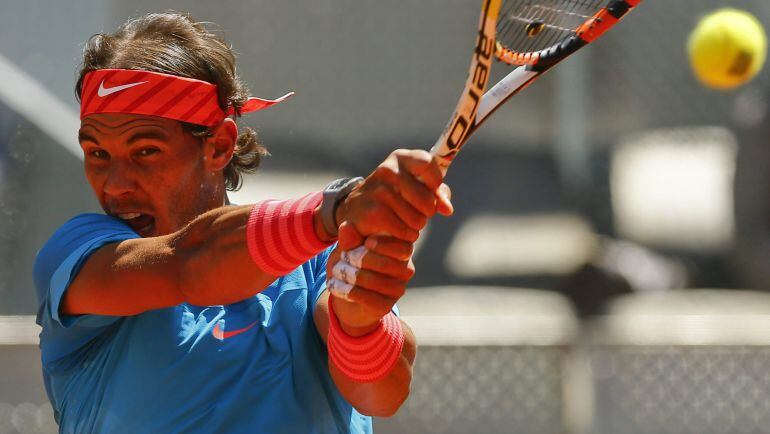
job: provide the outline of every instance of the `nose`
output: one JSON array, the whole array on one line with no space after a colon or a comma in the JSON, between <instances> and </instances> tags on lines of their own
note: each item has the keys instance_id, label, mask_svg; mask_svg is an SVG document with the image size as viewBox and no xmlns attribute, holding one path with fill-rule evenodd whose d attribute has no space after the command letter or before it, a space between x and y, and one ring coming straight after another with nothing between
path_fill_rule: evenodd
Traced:
<instances>
[{"instance_id":1,"label":"nose","mask_svg":"<svg viewBox=\"0 0 770 434\"><path fill-rule=\"evenodd\" d=\"M103 188L104 192L105 193L110 196L117 197L136 191L136 180L135 175L129 167L125 164L116 162L110 165Z\"/></svg>"}]
</instances>

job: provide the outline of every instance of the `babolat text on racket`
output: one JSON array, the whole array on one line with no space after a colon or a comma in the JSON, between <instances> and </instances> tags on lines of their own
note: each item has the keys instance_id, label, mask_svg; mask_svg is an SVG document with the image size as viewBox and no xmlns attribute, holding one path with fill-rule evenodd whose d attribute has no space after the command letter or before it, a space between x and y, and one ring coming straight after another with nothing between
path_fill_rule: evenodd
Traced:
<instances>
[{"instance_id":1,"label":"babolat text on racket","mask_svg":"<svg viewBox=\"0 0 770 434\"><path fill-rule=\"evenodd\" d=\"M554 66L581 48L593 42L615 25L631 10L639 4L642 0L483 0L476 45L465 89L446 128L430 152L439 157L441 168L444 173L466 141L489 116L512 96L522 90ZM503 65L517 67L485 93L490 76L493 58Z\"/></svg>"}]
</instances>

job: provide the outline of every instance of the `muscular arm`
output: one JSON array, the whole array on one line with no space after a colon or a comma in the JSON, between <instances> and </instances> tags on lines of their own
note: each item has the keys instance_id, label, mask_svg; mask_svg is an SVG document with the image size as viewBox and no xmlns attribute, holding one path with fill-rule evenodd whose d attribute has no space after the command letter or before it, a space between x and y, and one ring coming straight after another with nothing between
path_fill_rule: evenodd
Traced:
<instances>
[{"instance_id":1,"label":"muscular arm","mask_svg":"<svg viewBox=\"0 0 770 434\"><path fill-rule=\"evenodd\" d=\"M368 205L353 207L355 203L372 201L393 202L396 197L404 198L404 202L393 207L395 215L418 233L436 212L446 215L453 213L448 187L442 183L442 176L436 160L424 151L395 151L367 180L383 177L393 182L364 184L350 194L341 207L352 206L339 228L339 243L329 257L326 266L326 280L341 280L352 287L332 295L328 291L319 297L314 314L314 322L325 343L329 333L329 302L343 332L351 337L363 336L377 329L383 316L390 314L394 305L405 293L407 284L415 272L412 260L413 243L418 237L390 236L383 234L395 234L376 222L361 218L355 219L356 210L367 209ZM342 396L363 414L385 417L393 416L408 397L412 378L412 370L417 350L416 339L410 327L400 320L404 336L404 343L399 357L384 377L374 382L356 381L340 370L330 358L329 372ZM362 247L366 249L362 257L352 263L342 259L342 252ZM347 267L358 268L355 277L335 270L339 262L345 262ZM391 191L390 186L398 185L398 191Z\"/></svg>"},{"instance_id":2,"label":"muscular arm","mask_svg":"<svg viewBox=\"0 0 770 434\"><path fill-rule=\"evenodd\" d=\"M242 300L263 290L278 276L260 269L251 259L246 240L246 228L251 210L249 205L217 208L200 215L179 231L164 236L129 240L104 246L92 254L69 285L62 301L61 312L67 314L135 315L148 310L173 306L182 302L200 305L227 304ZM414 242L426 219L418 210L424 208L423 214L435 213L436 199L433 192L441 182L437 165L425 151L396 151L388 157L352 195L352 200L346 199L338 214L338 220L352 223L363 236L379 233L388 233L399 239ZM313 227L320 240L329 240L321 222L319 208L313 214ZM415 179L418 174L427 179L433 190L421 186ZM437 202L449 208L448 198Z\"/></svg>"},{"instance_id":3,"label":"muscular arm","mask_svg":"<svg viewBox=\"0 0 770 434\"><path fill-rule=\"evenodd\" d=\"M227 304L247 298L268 286L276 278L259 269L251 259L246 243L246 228L251 206L233 206L214 209L199 216L182 229L166 236L128 240L104 246L91 255L69 286L63 298L61 310L66 314L96 314L125 316L138 314L148 310L172 306L184 302L202 305Z\"/></svg>"},{"instance_id":4,"label":"muscular arm","mask_svg":"<svg viewBox=\"0 0 770 434\"><path fill-rule=\"evenodd\" d=\"M371 383L358 383L353 381L338 370L331 362L329 367L332 378L343 397L355 407L362 414L381 417L389 417L395 414L398 409L408 397L412 378L412 368L415 360L417 349L416 339L412 331L406 323L402 321L405 339L400 359L390 373L381 380ZM325 292L319 297L314 315L315 326L326 344L329 325L328 311L329 293Z\"/></svg>"}]
</instances>

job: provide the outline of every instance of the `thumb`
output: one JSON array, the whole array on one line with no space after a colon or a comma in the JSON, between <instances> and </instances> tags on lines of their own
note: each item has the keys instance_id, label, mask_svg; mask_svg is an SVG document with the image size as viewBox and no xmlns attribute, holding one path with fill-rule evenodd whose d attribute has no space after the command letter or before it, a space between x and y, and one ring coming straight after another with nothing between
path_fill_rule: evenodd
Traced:
<instances>
[{"instance_id":1,"label":"thumb","mask_svg":"<svg viewBox=\"0 0 770 434\"><path fill-rule=\"evenodd\" d=\"M454 210L453 206L451 202L451 190L448 185L442 183L438 190L436 191L437 203L437 212L445 216L449 216L453 214Z\"/></svg>"},{"instance_id":2,"label":"thumb","mask_svg":"<svg viewBox=\"0 0 770 434\"><path fill-rule=\"evenodd\" d=\"M350 250L363 244L364 238L356 229L353 224L346 221L340 225L338 232L338 245L341 250Z\"/></svg>"}]
</instances>

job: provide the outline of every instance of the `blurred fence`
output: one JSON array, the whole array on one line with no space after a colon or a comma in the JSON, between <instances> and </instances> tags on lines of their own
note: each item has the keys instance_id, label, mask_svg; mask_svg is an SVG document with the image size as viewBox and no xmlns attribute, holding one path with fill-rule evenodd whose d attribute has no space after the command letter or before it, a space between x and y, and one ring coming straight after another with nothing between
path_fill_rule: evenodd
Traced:
<instances>
[{"instance_id":1,"label":"blurred fence","mask_svg":"<svg viewBox=\"0 0 770 434\"><path fill-rule=\"evenodd\" d=\"M43 383L39 350L37 346L39 327L35 324L33 316L5 316L0 318L0 378L0 434L51 434L57 432L57 427L53 417L53 412L45 394Z\"/></svg>"},{"instance_id":2,"label":"blurred fence","mask_svg":"<svg viewBox=\"0 0 770 434\"><path fill-rule=\"evenodd\" d=\"M756 292L695 290L619 298L607 313L580 326L566 299L550 292L507 288L446 287L413 289L400 303L402 315L415 331L420 345L410 397L394 418L374 420L376 434L451 434L540 433L655 434L683 433L702 434L770 433L770 295ZM56 433L55 422L42 385L34 317L1 317L0 326L0 434Z\"/></svg>"},{"instance_id":3,"label":"blurred fence","mask_svg":"<svg viewBox=\"0 0 770 434\"><path fill-rule=\"evenodd\" d=\"M374 428L376 433L442 433L453 434L490 432L555 433L565 432L568 409L564 396L569 384L566 374L571 342L576 331L576 322L568 302L559 296L548 292L499 288L465 287L461 288L422 288L411 291L399 304L404 319L414 329L420 345L411 396L395 418L377 421Z\"/></svg>"},{"instance_id":4,"label":"blurred fence","mask_svg":"<svg viewBox=\"0 0 770 434\"><path fill-rule=\"evenodd\" d=\"M376 433L480 433L717 434L770 433L770 295L756 292L695 290L621 297L612 304L606 316L596 317L579 327L566 301L548 292L524 290L467 287L412 290L401 303L402 314L415 330L420 346L411 396L395 418L375 422Z\"/></svg>"}]
</instances>

